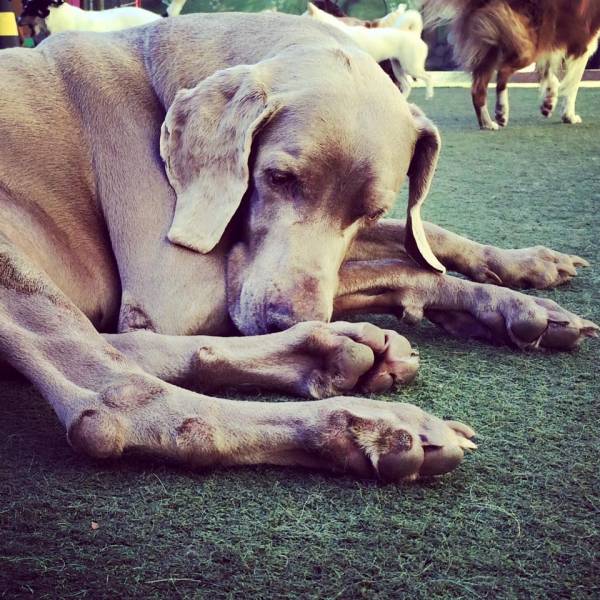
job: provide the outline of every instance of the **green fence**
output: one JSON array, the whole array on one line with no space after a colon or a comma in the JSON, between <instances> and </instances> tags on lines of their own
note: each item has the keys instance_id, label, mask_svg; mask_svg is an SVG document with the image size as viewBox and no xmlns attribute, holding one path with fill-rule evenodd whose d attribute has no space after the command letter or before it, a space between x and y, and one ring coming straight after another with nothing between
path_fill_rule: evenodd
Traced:
<instances>
[{"instance_id":1,"label":"green fence","mask_svg":"<svg viewBox=\"0 0 600 600\"><path fill-rule=\"evenodd\" d=\"M296 14L300 14L306 10L307 0L188 0L182 14L196 12L238 11L247 12L256 12L269 9L275 9L281 12ZM371 19L383 16L395 8L397 4L388 0L341 0L338 4L346 13L360 18Z\"/></svg>"}]
</instances>

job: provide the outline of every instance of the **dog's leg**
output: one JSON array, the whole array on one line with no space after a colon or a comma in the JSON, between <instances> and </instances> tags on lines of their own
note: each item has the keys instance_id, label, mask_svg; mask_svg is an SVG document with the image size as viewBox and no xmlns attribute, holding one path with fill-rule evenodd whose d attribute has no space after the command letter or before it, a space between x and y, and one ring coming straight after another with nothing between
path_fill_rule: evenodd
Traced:
<instances>
[{"instance_id":1,"label":"dog's leg","mask_svg":"<svg viewBox=\"0 0 600 600\"><path fill-rule=\"evenodd\" d=\"M434 254L448 269L465 275L474 281L499 285L515 288L528 288L545 289L557 286L570 281L577 273L575 268L590 265L586 261L578 256L560 253L541 246L512 250L481 244L429 223L424 223L426 235ZM403 220L386 219L361 231L349 251L346 260L367 260L406 257L403 243L405 232L405 224Z\"/></svg>"},{"instance_id":2,"label":"dog's leg","mask_svg":"<svg viewBox=\"0 0 600 600\"><path fill-rule=\"evenodd\" d=\"M279 333L250 337L179 336L167 336L148 331L142 331L105 335L106 340L147 372L165 381L199 391L209 392L225 389L262 389L315 398L321 398L351 391L380 392L397 383L408 383L415 377L418 367L418 358L407 340L393 331L383 330L369 323L332 323L304 322Z\"/></svg>"},{"instance_id":3,"label":"dog's leg","mask_svg":"<svg viewBox=\"0 0 600 600\"><path fill-rule=\"evenodd\" d=\"M128 452L149 454L197 467L268 463L321 468L394 481L450 471L462 461L464 448L473 448L471 429L457 422L444 422L411 405L354 398L337 398L319 402L270 403L223 400L200 395L168 384L146 373L102 338L85 317L43 274L30 266L25 258L3 245L0 249L0 356L28 377L52 406L67 431L70 444L76 449L96 458L116 458Z\"/></svg>"},{"instance_id":4,"label":"dog's leg","mask_svg":"<svg viewBox=\"0 0 600 600\"><path fill-rule=\"evenodd\" d=\"M507 85L508 85L508 81L514 72L513 67L505 66L499 70L497 75L496 96L496 105L495 110L496 122L500 127L504 127L508 124L509 118L509 99Z\"/></svg>"},{"instance_id":5,"label":"dog's leg","mask_svg":"<svg viewBox=\"0 0 600 600\"><path fill-rule=\"evenodd\" d=\"M487 88L491 79L497 57L497 49L491 49L483 60L473 72L472 97L474 107L481 130L496 130L500 127L491 118L487 106Z\"/></svg>"},{"instance_id":6,"label":"dog's leg","mask_svg":"<svg viewBox=\"0 0 600 600\"><path fill-rule=\"evenodd\" d=\"M434 87L433 78L431 74L424 70L422 70L415 74L415 77L424 81L426 86L426 99L432 99L434 96Z\"/></svg>"},{"instance_id":7,"label":"dog's leg","mask_svg":"<svg viewBox=\"0 0 600 600\"><path fill-rule=\"evenodd\" d=\"M549 348L567 350L575 348L587 337L597 337L600 329L593 323L567 311L551 300L528 296L505 288L472 282L419 269L401 260L347 261L340 270L340 283L334 307L334 316L351 313L378 312L390 312L396 314L409 323L416 323L424 316L454 335L477 338L492 342L511 345L521 349Z\"/></svg>"},{"instance_id":8,"label":"dog's leg","mask_svg":"<svg viewBox=\"0 0 600 600\"><path fill-rule=\"evenodd\" d=\"M562 115L562 119L564 123L573 124L578 124L582 122L581 117L575 113L575 105L579 86L589 58L597 46L597 39L588 49L586 53L575 59L567 58L565 75L560 85L559 91L559 95L564 97Z\"/></svg>"},{"instance_id":9,"label":"dog's leg","mask_svg":"<svg viewBox=\"0 0 600 600\"><path fill-rule=\"evenodd\" d=\"M543 99L540 108L541 114L548 119L552 114L556 105L558 95L559 81L556 74L560 61L554 54L548 57L539 61L537 66L540 77L540 91Z\"/></svg>"},{"instance_id":10,"label":"dog's leg","mask_svg":"<svg viewBox=\"0 0 600 600\"><path fill-rule=\"evenodd\" d=\"M400 63L397 59L392 58L379 64L397 84L398 88L405 98L408 98L412 90L412 78L402 67ZM388 71L391 70L391 73Z\"/></svg>"},{"instance_id":11,"label":"dog's leg","mask_svg":"<svg viewBox=\"0 0 600 600\"><path fill-rule=\"evenodd\" d=\"M420 79L424 81L426 85L426 99L431 99L434 95L433 77L425 69L425 63L427 56L428 47L424 44L424 52L419 52L417 48L415 53L404 57L408 59L403 65L398 59L391 58L390 61L395 76L399 82L407 79L406 73L416 79Z\"/></svg>"}]
</instances>

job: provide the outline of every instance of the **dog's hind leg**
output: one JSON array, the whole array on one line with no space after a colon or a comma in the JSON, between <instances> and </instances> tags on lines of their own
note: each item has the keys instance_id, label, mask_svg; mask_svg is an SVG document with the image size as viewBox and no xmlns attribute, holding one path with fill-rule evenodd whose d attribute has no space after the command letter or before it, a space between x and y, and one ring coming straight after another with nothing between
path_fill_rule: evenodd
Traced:
<instances>
[{"instance_id":1,"label":"dog's hind leg","mask_svg":"<svg viewBox=\"0 0 600 600\"><path fill-rule=\"evenodd\" d=\"M595 40L588 48L587 52L577 58L566 58L566 72L559 89L559 95L564 97L562 113L562 119L564 123L573 124L578 124L582 122L581 117L576 114L575 107L579 86L589 58L593 53L597 47L599 41Z\"/></svg>"},{"instance_id":2,"label":"dog's hind leg","mask_svg":"<svg viewBox=\"0 0 600 600\"><path fill-rule=\"evenodd\" d=\"M491 48L473 72L472 95L472 99L479 125L481 130L496 130L500 127L491 119L487 105L487 89L490 82L497 59L498 52L496 48Z\"/></svg>"},{"instance_id":3,"label":"dog's hind leg","mask_svg":"<svg viewBox=\"0 0 600 600\"><path fill-rule=\"evenodd\" d=\"M405 260L346 261L340 271L340 283L334 305L334 316L380 312L396 314L408 323L416 323L424 316L454 335L477 338L495 343L506 344L522 349L550 348L568 351L576 347L587 337L597 337L600 330L594 323L576 316L550 300L528 296L506 288L473 282L424 270Z\"/></svg>"},{"instance_id":4,"label":"dog's hind leg","mask_svg":"<svg viewBox=\"0 0 600 600\"><path fill-rule=\"evenodd\" d=\"M509 109L508 81L514 72L513 68L509 66L505 66L498 70L496 89L496 103L495 110L496 122L500 127L504 127L508 124L510 107Z\"/></svg>"},{"instance_id":5,"label":"dog's hind leg","mask_svg":"<svg viewBox=\"0 0 600 600\"><path fill-rule=\"evenodd\" d=\"M391 66L391 70L397 84L401 92L405 98L408 98L412 89L412 78L403 68L398 60L393 58L381 63L382 68L388 72L383 66Z\"/></svg>"},{"instance_id":6,"label":"dog's hind leg","mask_svg":"<svg viewBox=\"0 0 600 600\"><path fill-rule=\"evenodd\" d=\"M356 398L337 398L319 402L271 403L224 400L201 395L168 384L146 373L102 338L86 318L41 271L31 266L26 257L4 245L0 247L0 356L30 379L49 402L68 432L68 440L74 448L96 458L115 458L129 452L148 454L197 467L267 463L322 468L392 481L448 472L461 463L464 448L473 448L471 428L456 422L444 422L411 405Z\"/></svg>"},{"instance_id":7,"label":"dog's hind leg","mask_svg":"<svg viewBox=\"0 0 600 600\"><path fill-rule=\"evenodd\" d=\"M420 79L424 81L426 86L426 99L432 99L434 96L434 84L432 75L426 71L423 70L416 73L414 75L415 78Z\"/></svg>"},{"instance_id":8,"label":"dog's hind leg","mask_svg":"<svg viewBox=\"0 0 600 600\"><path fill-rule=\"evenodd\" d=\"M144 374L140 368L104 341L87 318L40 269L34 266L28 258L0 239L0 357L32 381L51 406L69 433L70 442L92 455L102 457L120 454L126 434L126 425L118 410L133 412L162 396L165 392L163 383Z\"/></svg>"},{"instance_id":9,"label":"dog's hind leg","mask_svg":"<svg viewBox=\"0 0 600 600\"><path fill-rule=\"evenodd\" d=\"M398 59L390 59L394 74L399 81L403 78L406 79L406 74L416 79L420 79L424 81L426 86L426 99L430 99L434 97L433 77L425 69L425 63L427 56L427 47L424 43L422 47L413 48L413 52L405 54L402 62Z\"/></svg>"},{"instance_id":10,"label":"dog's hind leg","mask_svg":"<svg viewBox=\"0 0 600 600\"><path fill-rule=\"evenodd\" d=\"M462 461L464 448L474 448L471 429L457 422L443 422L410 405L355 398L337 398L321 402L269 403L222 400L200 395L165 383L147 374L103 339L84 316L42 272L31 266L27 258L3 244L0 248L0 355L30 379L49 402L67 430L70 445L94 458L114 458L131 451L148 454L198 467L263 463L323 468L392 481L450 471Z\"/></svg>"},{"instance_id":11,"label":"dog's hind leg","mask_svg":"<svg viewBox=\"0 0 600 600\"><path fill-rule=\"evenodd\" d=\"M540 94L543 99L540 107L540 111L543 116L547 118L551 116L555 108L558 95L559 83L557 75L558 70L562 61L562 54L554 53L538 61L537 68L540 78Z\"/></svg>"}]
</instances>

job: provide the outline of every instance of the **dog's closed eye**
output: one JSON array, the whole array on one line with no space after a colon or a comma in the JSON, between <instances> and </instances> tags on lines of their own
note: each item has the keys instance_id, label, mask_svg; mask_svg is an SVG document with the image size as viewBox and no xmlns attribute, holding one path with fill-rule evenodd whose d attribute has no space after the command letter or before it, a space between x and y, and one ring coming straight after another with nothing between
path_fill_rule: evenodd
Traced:
<instances>
[{"instance_id":1,"label":"dog's closed eye","mask_svg":"<svg viewBox=\"0 0 600 600\"><path fill-rule=\"evenodd\" d=\"M292 172L274 169L268 169L266 172L266 177L269 184L275 187L278 187L290 185L297 181L296 175Z\"/></svg>"},{"instance_id":2,"label":"dog's closed eye","mask_svg":"<svg viewBox=\"0 0 600 600\"><path fill-rule=\"evenodd\" d=\"M387 210L385 208L381 208L371 212L366 215L366 220L370 223L374 223L380 219L386 214Z\"/></svg>"}]
</instances>

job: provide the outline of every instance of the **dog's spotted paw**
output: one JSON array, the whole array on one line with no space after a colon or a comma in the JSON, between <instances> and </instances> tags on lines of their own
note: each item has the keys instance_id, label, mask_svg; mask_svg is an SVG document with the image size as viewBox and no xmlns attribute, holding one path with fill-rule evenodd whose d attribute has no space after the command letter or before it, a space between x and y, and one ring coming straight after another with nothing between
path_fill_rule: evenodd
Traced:
<instances>
[{"instance_id":1,"label":"dog's spotted paw","mask_svg":"<svg viewBox=\"0 0 600 600\"><path fill-rule=\"evenodd\" d=\"M419 364L418 354L412 349L407 339L393 331L381 329L369 323L352 323L340 321L329 324L317 323L302 323L293 327L290 331L295 331L297 338L293 351L299 366L295 392L315 398L321 398L351 391L367 393L384 391L398 384L406 384L413 380L416 375ZM298 356L299 352L305 356Z\"/></svg>"},{"instance_id":2,"label":"dog's spotted paw","mask_svg":"<svg viewBox=\"0 0 600 600\"><path fill-rule=\"evenodd\" d=\"M466 273L471 279L483 283L490 283L518 289L545 289L554 287L564 284L577 275L577 268L590 266L586 260L578 256L560 253L541 246L512 250L502 249L491 246L484 246L481 253L473 256L473 263L467 268Z\"/></svg>"},{"instance_id":3,"label":"dog's spotted paw","mask_svg":"<svg viewBox=\"0 0 600 600\"><path fill-rule=\"evenodd\" d=\"M471 428L457 421L444 421L423 411L414 405L402 403L391 403L355 398L332 398L323 413L314 444L316 450L332 470L346 472L359 477L377 478L387 483L413 480L420 477L440 475L454 470L463 460L465 450L477 448L472 439L475 434Z\"/></svg>"},{"instance_id":4,"label":"dog's spotted paw","mask_svg":"<svg viewBox=\"0 0 600 600\"><path fill-rule=\"evenodd\" d=\"M496 121L498 126L501 127L506 127L508 124L508 118L506 115L502 114L496 114Z\"/></svg>"},{"instance_id":5,"label":"dog's spotted paw","mask_svg":"<svg viewBox=\"0 0 600 600\"><path fill-rule=\"evenodd\" d=\"M540 112L545 118L549 118L552 114L554 110L555 106L555 97L546 97L543 102L540 106Z\"/></svg>"},{"instance_id":6,"label":"dog's spotted paw","mask_svg":"<svg viewBox=\"0 0 600 600\"><path fill-rule=\"evenodd\" d=\"M561 350L572 350L579 346L585 338L598 337L600 329L596 324L567 311L551 300L526 296L514 291L489 288L481 288L473 294L471 310L463 311L428 310L424 313L432 321L454 335L462 337L471 337L499 344L509 345L524 350L548 349Z\"/></svg>"},{"instance_id":7,"label":"dog's spotted paw","mask_svg":"<svg viewBox=\"0 0 600 600\"><path fill-rule=\"evenodd\" d=\"M501 105L496 107L495 118L496 118L496 122L499 127L507 127L509 120L509 111L505 105Z\"/></svg>"}]
</instances>

